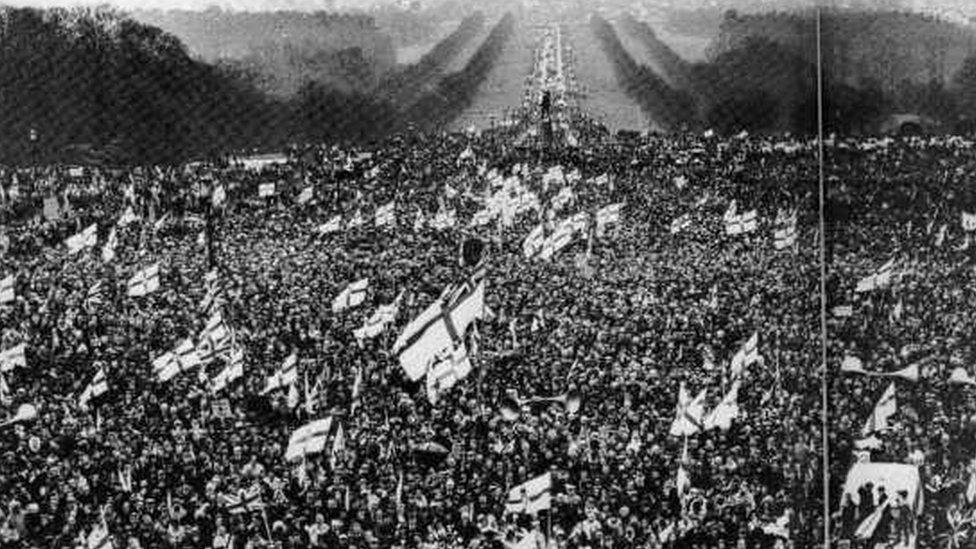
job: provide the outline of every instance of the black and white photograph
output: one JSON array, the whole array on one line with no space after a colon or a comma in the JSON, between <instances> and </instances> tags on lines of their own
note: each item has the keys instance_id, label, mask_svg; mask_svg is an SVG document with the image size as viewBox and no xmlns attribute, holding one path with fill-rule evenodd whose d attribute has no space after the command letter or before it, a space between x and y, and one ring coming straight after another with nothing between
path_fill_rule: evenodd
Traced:
<instances>
[{"instance_id":1,"label":"black and white photograph","mask_svg":"<svg viewBox=\"0 0 976 549\"><path fill-rule=\"evenodd\" d=\"M976 549L976 3L963 0L0 0L0 549Z\"/></svg>"}]
</instances>

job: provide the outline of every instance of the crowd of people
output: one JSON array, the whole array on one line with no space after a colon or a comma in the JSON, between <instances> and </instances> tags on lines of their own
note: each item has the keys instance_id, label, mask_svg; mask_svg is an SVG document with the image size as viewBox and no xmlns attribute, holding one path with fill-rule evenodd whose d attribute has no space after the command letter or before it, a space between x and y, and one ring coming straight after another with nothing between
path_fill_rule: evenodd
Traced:
<instances>
[{"instance_id":1,"label":"crowd of people","mask_svg":"<svg viewBox=\"0 0 976 549\"><path fill-rule=\"evenodd\" d=\"M524 139L530 119L480 134L406 134L369 147L296 146L284 162L255 170L228 159L167 168L5 170L0 178L0 279L13 276L13 300L0 304L0 353L24 344L23 364L3 363L0 396L7 419L0 434L0 544L4 547L96 547L107 538L114 547L560 547L809 547L823 544L817 178L815 143L758 137L648 136L618 142L577 114L553 118L572 134L572 143ZM400 331L449 288L473 275L474 263L484 268L485 312L467 335L473 371L431 403L424 383L409 380L391 347ZM224 355L160 381L153 361L203 331L217 309L230 331L244 375L216 391L213 380L233 358ZM601 232L587 231L547 260L526 256L523 240L540 224L548 234L562 218L622 203L620 221ZM713 409L733 383L739 388L731 426L671 436L669 431L683 387ZM538 198L539 207L501 223L470 224L499 180L513 178ZM930 413L952 435L939 439L920 427L909 440L938 447L938 459L964 459L951 445L965 427L963 399ZM292 433L307 422L331 416L333 428L326 447L297 461L284 457ZM549 501L537 513L505 512L510 489L549 472ZM377 306L398 302L394 323L375 338L353 336ZM934 296L918 292L916 306L939 335L966 328L956 317L924 306ZM159 288L140 297L127 293L128 279L151 264L159 264ZM331 301L352 282L369 279L364 303L335 313ZM726 228L730 205L758 212L758 226L730 236ZM795 243L774 246L774 221L783 211L797 211ZM865 219L859 243L893 242L894 223L869 224ZM732 358L755 333L761 358L736 372ZM268 379L294 354L297 378L267 392ZM98 243L72 253L64 241L95 223ZM102 371L108 390L82 404L80 397ZM392 201L396 221L378 226L372 214ZM551 82L558 98L572 95L572 81ZM201 307L214 286L210 271L222 282L220 297ZM573 72L547 70L533 86ZM853 399L841 411L860 414L864 399ZM110 260L101 251L112 234L117 242ZM966 299L942 285L945 301ZM569 394L580 396L579 409L564 405ZM940 270L919 268L919 277L936 277ZM338 215L340 230L321 229ZM571 113L571 99L555 104ZM514 399L522 409L502 411Z\"/></svg>"},{"instance_id":2,"label":"crowd of people","mask_svg":"<svg viewBox=\"0 0 976 549\"><path fill-rule=\"evenodd\" d=\"M835 540L850 539L855 546L918 547L970 547L974 542L973 522L976 500L973 435L976 418L971 366L974 356L972 232L976 227L970 215L976 211L971 187L973 142L957 137L918 137L897 139L831 140L825 152L828 202L828 295L832 312L827 336L831 364L830 407L830 454ZM917 498L879 482L856 487L862 494L843 495L842 484L855 463L895 463L916 466L921 485ZM875 284L863 284L866 277L880 274ZM876 522L867 521L876 510Z\"/></svg>"}]
</instances>

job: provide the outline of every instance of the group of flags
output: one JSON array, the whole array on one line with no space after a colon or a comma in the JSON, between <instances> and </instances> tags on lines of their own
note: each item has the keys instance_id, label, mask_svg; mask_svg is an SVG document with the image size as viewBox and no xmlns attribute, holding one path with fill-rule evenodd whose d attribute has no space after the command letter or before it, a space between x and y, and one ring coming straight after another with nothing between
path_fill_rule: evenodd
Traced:
<instances>
[{"instance_id":1,"label":"group of flags","mask_svg":"<svg viewBox=\"0 0 976 549\"><path fill-rule=\"evenodd\" d=\"M676 414L669 432L673 436L689 436L699 432L715 429L727 430L731 427L732 421L739 416L738 395L746 368L755 363L761 363L763 359L758 350L759 335L756 331L742 346L731 359L729 371L732 385L711 412L706 414L704 405L707 392L704 388L693 398L683 382L680 386Z\"/></svg>"},{"instance_id":2,"label":"group of flags","mask_svg":"<svg viewBox=\"0 0 976 549\"><path fill-rule=\"evenodd\" d=\"M737 208L737 201L733 200L723 217L726 234L731 236L749 233L755 231L758 227L758 215L757 210L753 209L742 213L738 213Z\"/></svg>"},{"instance_id":3,"label":"group of flags","mask_svg":"<svg viewBox=\"0 0 976 549\"><path fill-rule=\"evenodd\" d=\"M395 202L392 201L377 208L374 214L374 226L378 227L391 226L395 226L397 221L396 214ZM321 235L329 234L339 232L343 230L343 219L342 215L335 215L326 222L320 225L316 228L316 232ZM348 230L360 227L365 225L367 221L363 218L361 210L357 210L345 223L345 229Z\"/></svg>"}]
</instances>

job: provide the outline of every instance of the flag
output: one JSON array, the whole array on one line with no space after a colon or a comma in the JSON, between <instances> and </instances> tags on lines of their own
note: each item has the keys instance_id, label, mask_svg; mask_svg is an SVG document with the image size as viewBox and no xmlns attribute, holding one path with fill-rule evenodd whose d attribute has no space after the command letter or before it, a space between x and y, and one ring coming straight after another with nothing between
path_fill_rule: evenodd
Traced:
<instances>
[{"instance_id":1,"label":"flag","mask_svg":"<svg viewBox=\"0 0 976 549\"><path fill-rule=\"evenodd\" d=\"M354 401L358 399L361 393L362 385L363 382L362 369L358 367L355 375L351 391L351 396Z\"/></svg>"},{"instance_id":2,"label":"flag","mask_svg":"<svg viewBox=\"0 0 976 549\"><path fill-rule=\"evenodd\" d=\"M43 200L43 210L44 218L50 221L57 221L61 216L60 206L57 197L45 197Z\"/></svg>"},{"instance_id":3,"label":"flag","mask_svg":"<svg viewBox=\"0 0 976 549\"><path fill-rule=\"evenodd\" d=\"M259 197L264 198L274 196L276 192L276 187L275 183L271 182L272 183L263 183L259 185Z\"/></svg>"},{"instance_id":4,"label":"flag","mask_svg":"<svg viewBox=\"0 0 976 549\"><path fill-rule=\"evenodd\" d=\"M213 207L218 208L224 204L227 200L226 191L223 185L222 184L215 186L212 194L212 198L211 202Z\"/></svg>"},{"instance_id":5,"label":"flag","mask_svg":"<svg viewBox=\"0 0 976 549\"><path fill-rule=\"evenodd\" d=\"M791 215L782 217L778 216L777 221L777 226L774 232L774 249L781 250L793 247L797 240L797 215L795 211Z\"/></svg>"},{"instance_id":6,"label":"flag","mask_svg":"<svg viewBox=\"0 0 976 549\"><path fill-rule=\"evenodd\" d=\"M404 291L401 291L391 304L384 305L380 305L374 313L364 322L363 326L353 331L357 340L362 340L375 337L384 331L386 327L394 322L399 312L400 304L404 295Z\"/></svg>"},{"instance_id":7,"label":"flag","mask_svg":"<svg viewBox=\"0 0 976 549\"><path fill-rule=\"evenodd\" d=\"M962 227L965 231L970 232L976 231L976 214L972 214L965 212L961 212L961 221Z\"/></svg>"},{"instance_id":8,"label":"flag","mask_svg":"<svg viewBox=\"0 0 976 549\"><path fill-rule=\"evenodd\" d=\"M74 254L86 248L93 247L97 245L98 238L97 233L97 224L92 224L81 232L69 237L66 241L69 254Z\"/></svg>"},{"instance_id":9,"label":"flag","mask_svg":"<svg viewBox=\"0 0 976 549\"><path fill-rule=\"evenodd\" d=\"M176 354L170 351L163 354L152 361L152 369L154 376L161 382L166 382L172 379L182 371Z\"/></svg>"},{"instance_id":10,"label":"flag","mask_svg":"<svg viewBox=\"0 0 976 549\"><path fill-rule=\"evenodd\" d=\"M596 232L597 236L603 236L604 233L607 226L613 224L618 224L620 221L623 204L621 203L615 203L598 210L595 217L596 221Z\"/></svg>"},{"instance_id":11,"label":"flag","mask_svg":"<svg viewBox=\"0 0 976 549\"><path fill-rule=\"evenodd\" d=\"M948 226L947 224L943 224L940 228L938 232L937 236L935 240L935 247L941 247L944 243Z\"/></svg>"},{"instance_id":12,"label":"flag","mask_svg":"<svg viewBox=\"0 0 976 549\"><path fill-rule=\"evenodd\" d=\"M560 189L559 193L552 198L551 203L551 210L555 212L561 211L562 209L575 201L575 195L569 186L565 186Z\"/></svg>"},{"instance_id":13,"label":"flag","mask_svg":"<svg viewBox=\"0 0 976 549\"><path fill-rule=\"evenodd\" d=\"M241 514L252 511L258 511L263 510L265 506L261 497L261 489L260 484L256 484L249 489L241 491L236 495L225 494L220 497L221 504L226 509L229 514Z\"/></svg>"},{"instance_id":14,"label":"flag","mask_svg":"<svg viewBox=\"0 0 976 549\"><path fill-rule=\"evenodd\" d=\"M0 373L0 405L4 406L8 406L12 403L11 395L11 391L5 377Z\"/></svg>"},{"instance_id":15,"label":"flag","mask_svg":"<svg viewBox=\"0 0 976 549\"><path fill-rule=\"evenodd\" d=\"M474 227L480 227L489 224L493 220L495 216L495 211L488 209L482 209L475 213L470 222L469 226Z\"/></svg>"},{"instance_id":16,"label":"flag","mask_svg":"<svg viewBox=\"0 0 976 549\"><path fill-rule=\"evenodd\" d=\"M858 358L847 354L844 358L841 365L841 372L848 373L863 374L867 373L863 366L863 362Z\"/></svg>"},{"instance_id":17,"label":"flag","mask_svg":"<svg viewBox=\"0 0 976 549\"><path fill-rule=\"evenodd\" d=\"M754 231L758 228L758 215L757 210L753 209L742 214L733 216L729 218L725 219L725 230L727 235L734 235L745 234Z\"/></svg>"},{"instance_id":18,"label":"flag","mask_svg":"<svg viewBox=\"0 0 976 549\"><path fill-rule=\"evenodd\" d=\"M550 260L560 251L572 243L575 233L571 226L561 225L545 240L538 256L545 260Z\"/></svg>"},{"instance_id":19,"label":"flag","mask_svg":"<svg viewBox=\"0 0 976 549\"><path fill-rule=\"evenodd\" d=\"M718 428L724 431L730 429L733 420L738 416L739 410L737 403L740 385L740 381L735 381L728 392L714 409L705 418L703 424L703 430L709 430Z\"/></svg>"},{"instance_id":20,"label":"flag","mask_svg":"<svg viewBox=\"0 0 976 549\"><path fill-rule=\"evenodd\" d=\"M890 284L894 273L895 263L895 258L886 263L875 272L860 280L856 285L855 292L860 293L868 292L886 287Z\"/></svg>"},{"instance_id":21,"label":"flag","mask_svg":"<svg viewBox=\"0 0 976 549\"><path fill-rule=\"evenodd\" d=\"M330 468L334 470L336 469L337 462L342 455L343 457L346 450L344 436L344 432L341 424L338 424L333 441L333 445L330 456Z\"/></svg>"},{"instance_id":22,"label":"flag","mask_svg":"<svg viewBox=\"0 0 976 549\"><path fill-rule=\"evenodd\" d=\"M115 250L118 243L116 228L113 227L110 232L106 243L102 249L102 260L107 263L113 261L116 256Z\"/></svg>"},{"instance_id":23,"label":"flag","mask_svg":"<svg viewBox=\"0 0 976 549\"><path fill-rule=\"evenodd\" d=\"M306 455L321 453L324 449L332 430L332 417L327 417L322 419L312 421L295 430L290 437L285 455L286 461L293 461L301 458Z\"/></svg>"},{"instance_id":24,"label":"flag","mask_svg":"<svg viewBox=\"0 0 976 549\"><path fill-rule=\"evenodd\" d=\"M402 470L399 474L397 487L395 493L395 501L397 517L397 522L400 523L404 522L405 518L405 512L403 498L404 487L403 482L403 473Z\"/></svg>"},{"instance_id":25,"label":"flag","mask_svg":"<svg viewBox=\"0 0 976 549\"><path fill-rule=\"evenodd\" d=\"M509 491L505 507L505 514L518 513L535 514L542 510L551 509L552 475L548 472L542 475L516 486Z\"/></svg>"},{"instance_id":26,"label":"flag","mask_svg":"<svg viewBox=\"0 0 976 549\"><path fill-rule=\"evenodd\" d=\"M692 226L692 221L691 214L686 213L673 220L670 225L670 234L677 234L688 228Z\"/></svg>"},{"instance_id":27,"label":"flag","mask_svg":"<svg viewBox=\"0 0 976 549\"><path fill-rule=\"evenodd\" d=\"M166 212L163 216L154 223L153 228L154 231L158 231L162 229L166 224L169 220L170 216L170 212Z\"/></svg>"},{"instance_id":28,"label":"flag","mask_svg":"<svg viewBox=\"0 0 976 549\"><path fill-rule=\"evenodd\" d=\"M369 284L369 279L365 278L350 284L335 297L332 303L332 309L333 313L338 313L346 309L358 306L364 302Z\"/></svg>"},{"instance_id":29,"label":"flag","mask_svg":"<svg viewBox=\"0 0 976 549\"><path fill-rule=\"evenodd\" d=\"M429 226L434 229L441 230L447 229L456 226L456 213L454 209L448 210L442 207L429 223Z\"/></svg>"},{"instance_id":30,"label":"flag","mask_svg":"<svg viewBox=\"0 0 976 549\"><path fill-rule=\"evenodd\" d=\"M79 397L79 404L81 408L86 409L90 400L98 397L108 392L109 388L106 376L103 369L99 369L92 381L88 384Z\"/></svg>"},{"instance_id":31,"label":"flag","mask_svg":"<svg viewBox=\"0 0 976 549\"><path fill-rule=\"evenodd\" d=\"M5 373L19 367L22 368L27 368L26 357L26 343L21 343L4 351L0 352L0 373Z\"/></svg>"},{"instance_id":32,"label":"flag","mask_svg":"<svg viewBox=\"0 0 976 549\"><path fill-rule=\"evenodd\" d=\"M365 224L365 220L362 215L361 211L357 210L354 214L349 220L347 224L347 229L351 229L360 227Z\"/></svg>"},{"instance_id":33,"label":"flag","mask_svg":"<svg viewBox=\"0 0 976 549\"><path fill-rule=\"evenodd\" d=\"M222 371L212 379L211 391L214 395L226 388L229 384L243 376L243 348L236 348L231 351L228 363Z\"/></svg>"},{"instance_id":34,"label":"flag","mask_svg":"<svg viewBox=\"0 0 976 549\"><path fill-rule=\"evenodd\" d=\"M222 303L223 299L223 295L226 288L225 280L221 277L217 269L213 269L205 275L205 281L206 293L204 298L200 304L200 309L206 313L213 314Z\"/></svg>"},{"instance_id":35,"label":"flag","mask_svg":"<svg viewBox=\"0 0 976 549\"><path fill-rule=\"evenodd\" d=\"M761 357L758 352L758 332L755 332L732 358L730 368L733 378L737 378L741 376L745 368L752 364L760 361Z\"/></svg>"},{"instance_id":36,"label":"flag","mask_svg":"<svg viewBox=\"0 0 976 549\"><path fill-rule=\"evenodd\" d=\"M431 367L426 377L427 385L427 396L432 405L437 403L439 396L468 376L472 369L467 350L462 342Z\"/></svg>"},{"instance_id":37,"label":"flag","mask_svg":"<svg viewBox=\"0 0 976 549\"><path fill-rule=\"evenodd\" d=\"M484 298L485 288L484 280L477 275L458 287L446 289L441 298L433 303L415 319L406 326L394 344L393 350L397 356L408 377L413 381L417 381L427 373L428 368L438 357L451 350L463 337L471 323L476 319L483 319L485 314Z\"/></svg>"},{"instance_id":38,"label":"flag","mask_svg":"<svg viewBox=\"0 0 976 549\"><path fill-rule=\"evenodd\" d=\"M107 527L103 520L102 524L97 524L93 527L86 540L86 549L113 549L114 546Z\"/></svg>"},{"instance_id":39,"label":"flag","mask_svg":"<svg viewBox=\"0 0 976 549\"><path fill-rule=\"evenodd\" d=\"M233 333L226 325L223 320L222 316L219 311L212 315L198 337L197 355L201 363L208 363L216 358L219 353L228 349L231 345L233 341Z\"/></svg>"},{"instance_id":40,"label":"flag","mask_svg":"<svg viewBox=\"0 0 976 549\"><path fill-rule=\"evenodd\" d=\"M321 381L318 381L314 387L310 389L307 372L303 375L304 383L304 398L305 410L308 415L313 414L317 405L319 404L320 398L324 397L321 387Z\"/></svg>"},{"instance_id":41,"label":"flag","mask_svg":"<svg viewBox=\"0 0 976 549\"><path fill-rule=\"evenodd\" d=\"M292 352L284 361L280 369L267 379L265 388L261 394L266 394L283 387L296 384L298 380L298 373L297 354Z\"/></svg>"},{"instance_id":42,"label":"flag","mask_svg":"<svg viewBox=\"0 0 976 549\"><path fill-rule=\"evenodd\" d=\"M306 204L312 201L314 194L314 190L312 186L304 188L302 192L297 196L296 201L300 204Z\"/></svg>"},{"instance_id":43,"label":"flag","mask_svg":"<svg viewBox=\"0 0 976 549\"><path fill-rule=\"evenodd\" d=\"M707 392L704 388L693 400L682 381L679 390L679 396L675 419L672 424L669 432L673 436L686 436L694 434L701 430L703 426L704 406L703 402Z\"/></svg>"},{"instance_id":44,"label":"flag","mask_svg":"<svg viewBox=\"0 0 976 549\"><path fill-rule=\"evenodd\" d=\"M340 215L336 215L327 222L317 227L316 232L321 235L337 232L341 230L341 224L342 220Z\"/></svg>"},{"instance_id":45,"label":"flag","mask_svg":"<svg viewBox=\"0 0 976 549\"><path fill-rule=\"evenodd\" d=\"M119 227L124 227L130 224L139 220L139 217L135 214L132 205L128 206L119 219L116 224Z\"/></svg>"},{"instance_id":46,"label":"flag","mask_svg":"<svg viewBox=\"0 0 976 549\"><path fill-rule=\"evenodd\" d=\"M862 430L862 436L867 436L874 432L884 431L888 429L888 420L897 410L897 405L895 391L895 385L893 381L880 398Z\"/></svg>"},{"instance_id":47,"label":"flag","mask_svg":"<svg viewBox=\"0 0 976 549\"><path fill-rule=\"evenodd\" d=\"M546 241L544 227L541 223L533 229L526 238L523 243L523 253L526 258L531 258L540 252Z\"/></svg>"},{"instance_id":48,"label":"flag","mask_svg":"<svg viewBox=\"0 0 976 549\"><path fill-rule=\"evenodd\" d=\"M387 204L378 208L375 213L375 226L379 227L382 226L396 225L395 203L392 201Z\"/></svg>"},{"instance_id":49,"label":"flag","mask_svg":"<svg viewBox=\"0 0 976 549\"><path fill-rule=\"evenodd\" d=\"M0 304L8 303L14 301L15 297L15 293L14 288L15 280L13 275L10 275L0 280Z\"/></svg>"},{"instance_id":50,"label":"flag","mask_svg":"<svg viewBox=\"0 0 976 549\"><path fill-rule=\"evenodd\" d=\"M426 223L423 212L419 207L416 211L415 218L413 226L414 231L418 231L423 229Z\"/></svg>"},{"instance_id":51,"label":"flag","mask_svg":"<svg viewBox=\"0 0 976 549\"><path fill-rule=\"evenodd\" d=\"M159 273L159 264L156 263L136 273L128 282L128 295L136 297L147 295L158 290L160 286Z\"/></svg>"}]
</instances>

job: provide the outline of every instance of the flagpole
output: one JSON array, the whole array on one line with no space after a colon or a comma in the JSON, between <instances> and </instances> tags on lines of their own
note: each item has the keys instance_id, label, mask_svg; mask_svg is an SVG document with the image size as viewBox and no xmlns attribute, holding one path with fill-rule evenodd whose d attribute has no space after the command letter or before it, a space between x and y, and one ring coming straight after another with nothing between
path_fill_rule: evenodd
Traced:
<instances>
[{"instance_id":1,"label":"flagpole","mask_svg":"<svg viewBox=\"0 0 976 549\"><path fill-rule=\"evenodd\" d=\"M824 547L830 547L830 489L828 413L828 390L827 345L826 337L827 329L826 316L827 312L826 283L826 243L824 169L824 120L822 40L822 11L818 6L816 18L817 78L818 97L817 104L818 132L819 226L818 230L820 259L820 297L821 361L822 374L821 385L822 408L821 424L823 503L823 539Z\"/></svg>"}]
</instances>

